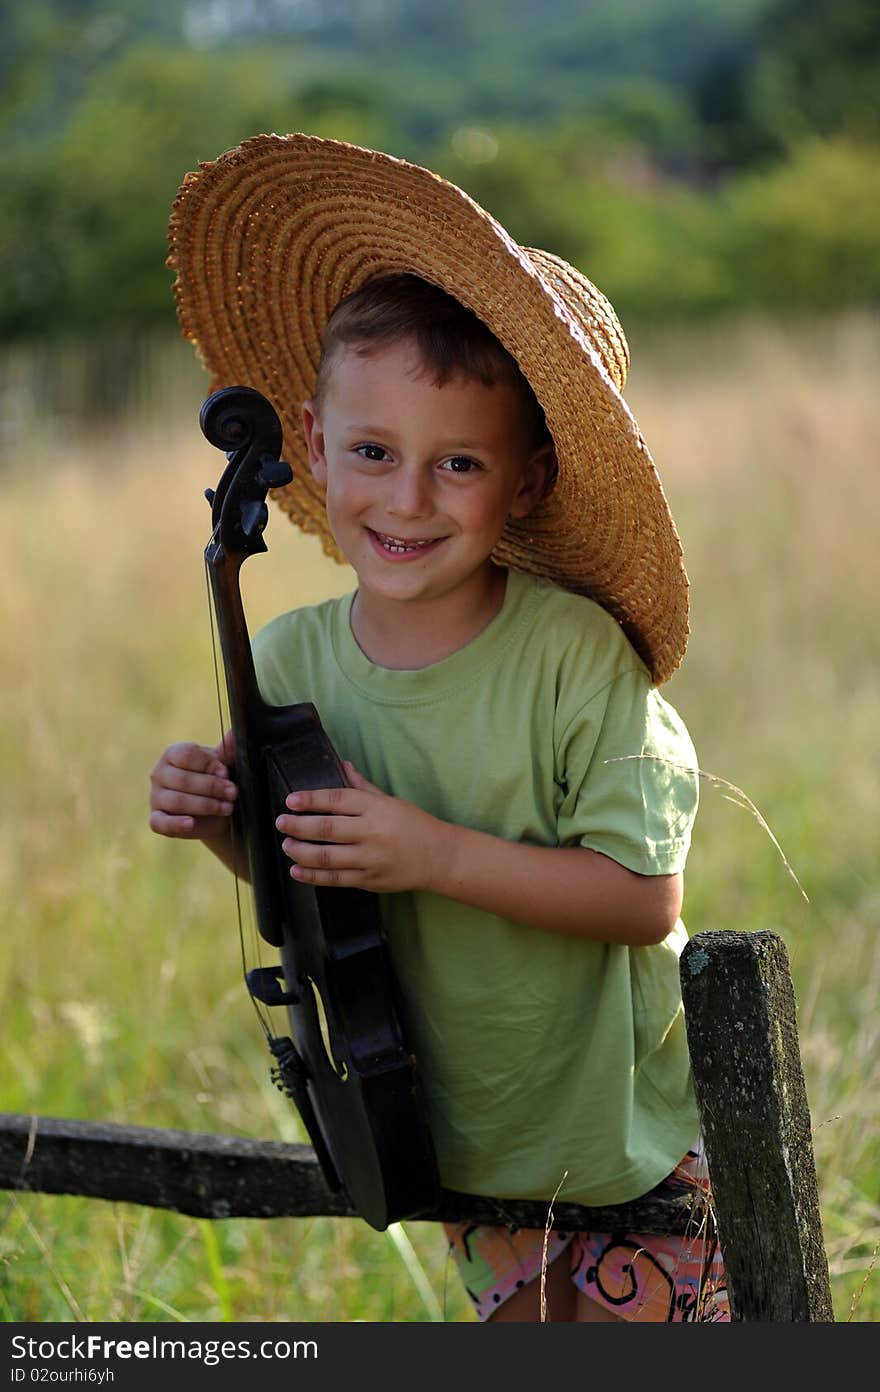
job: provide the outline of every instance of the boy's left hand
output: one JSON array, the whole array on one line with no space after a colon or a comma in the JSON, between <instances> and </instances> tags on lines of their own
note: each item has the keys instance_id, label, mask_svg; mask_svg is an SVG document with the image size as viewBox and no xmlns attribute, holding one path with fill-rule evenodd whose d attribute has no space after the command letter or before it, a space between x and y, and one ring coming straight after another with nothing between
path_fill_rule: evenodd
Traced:
<instances>
[{"instance_id":1,"label":"boy's left hand","mask_svg":"<svg viewBox=\"0 0 880 1392\"><path fill-rule=\"evenodd\" d=\"M384 793L360 774L349 761L343 764L350 787L294 792L286 799L290 811L276 818L276 828L283 834L282 849L292 862L291 876L298 881L322 886L357 887L377 892L390 892L429 888L434 860L448 825L411 803Z\"/></svg>"}]
</instances>

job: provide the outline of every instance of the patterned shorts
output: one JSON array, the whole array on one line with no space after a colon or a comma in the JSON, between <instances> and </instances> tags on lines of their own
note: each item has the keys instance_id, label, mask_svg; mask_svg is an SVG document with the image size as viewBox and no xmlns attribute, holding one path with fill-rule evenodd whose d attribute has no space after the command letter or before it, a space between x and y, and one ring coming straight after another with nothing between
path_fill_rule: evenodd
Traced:
<instances>
[{"instance_id":1,"label":"patterned shorts","mask_svg":"<svg viewBox=\"0 0 880 1392\"><path fill-rule=\"evenodd\" d=\"M667 1322L730 1322L730 1316L722 1258L715 1234L704 1227L690 1235L640 1235L624 1232L607 1233L550 1231L547 1243L547 1265L567 1252L572 1282L581 1292L626 1321ZM519 1289L541 1276L545 1237L544 1230L457 1224L444 1226L462 1280L480 1319L485 1320ZM709 1175L701 1141L685 1157L655 1192L672 1196L698 1189L709 1192Z\"/></svg>"}]
</instances>

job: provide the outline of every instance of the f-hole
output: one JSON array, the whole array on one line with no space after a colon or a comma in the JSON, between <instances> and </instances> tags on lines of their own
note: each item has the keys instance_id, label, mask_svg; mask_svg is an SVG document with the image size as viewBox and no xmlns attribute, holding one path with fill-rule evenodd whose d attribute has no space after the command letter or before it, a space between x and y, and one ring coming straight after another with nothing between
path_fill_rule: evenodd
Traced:
<instances>
[{"instance_id":1,"label":"f-hole","mask_svg":"<svg viewBox=\"0 0 880 1392\"><path fill-rule=\"evenodd\" d=\"M305 977L311 990L325 1053L328 1062L333 1070L342 1081L346 1081L348 1077L348 1066L344 1059L338 1061L334 1059L331 1035L322 997L317 985L310 977Z\"/></svg>"}]
</instances>

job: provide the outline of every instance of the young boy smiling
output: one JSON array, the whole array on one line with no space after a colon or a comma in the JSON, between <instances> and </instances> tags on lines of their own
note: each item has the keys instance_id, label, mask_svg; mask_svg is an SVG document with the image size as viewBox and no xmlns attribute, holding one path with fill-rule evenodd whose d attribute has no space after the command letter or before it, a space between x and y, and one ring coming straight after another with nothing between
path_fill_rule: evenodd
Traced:
<instances>
[{"instance_id":1,"label":"young boy smiling","mask_svg":"<svg viewBox=\"0 0 880 1392\"><path fill-rule=\"evenodd\" d=\"M316 399L305 404L302 418L312 475L325 495L329 527L359 580L349 614L351 633L364 656L380 668L412 670L430 667L463 648L494 619L503 606L508 573L491 558L509 518L527 516L542 495L553 463L553 443L538 444L527 384L501 380L490 384L459 373L438 385L414 335L420 321L436 329L445 309L454 322L456 312L433 287L404 278L373 282L359 297L358 309L369 324L371 307L403 301L393 341L360 340L325 350ZM359 795L340 790L292 795L287 804L301 815L278 817L294 876L310 883L361 887L383 892L416 890L432 892L547 931L635 944L663 940L677 923L681 900L681 875L641 876L597 853L526 846L430 817L418 808L381 794L348 769Z\"/></svg>"},{"instance_id":2,"label":"young boy smiling","mask_svg":"<svg viewBox=\"0 0 880 1392\"><path fill-rule=\"evenodd\" d=\"M317 399L304 408L304 425L312 474L326 495L328 524L360 581L351 621L361 648L385 667L426 666L464 645L499 611L504 593L504 573L490 559L510 515L525 517L542 490L552 445L535 450L521 401L510 383L488 384L459 375L441 386L431 379L414 341L403 339L369 353L356 345L339 347L333 355Z\"/></svg>"},{"instance_id":3,"label":"young boy smiling","mask_svg":"<svg viewBox=\"0 0 880 1392\"><path fill-rule=\"evenodd\" d=\"M184 184L171 227L182 323L220 380L246 380L281 402L278 358L300 395L301 446L314 491L301 478L283 505L356 570L354 594L279 616L254 638L254 658L265 701L315 701L330 739L345 757L349 788L291 794L277 825L293 876L311 884L356 886L378 892L410 1041L418 1058L443 1184L489 1195L603 1204L627 1201L660 1183L705 1185L678 986L683 868L696 802L695 756L683 724L655 689L683 654L687 597L675 532L643 443L619 397L627 349L611 307L576 271L544 253L520 249L458 190L401 161L310 137L257 137ZM672 1236L552 1233L546 1294L553 1320L727 1318L718 1254ZM230 865L229 820L236 792L226 751L184 742L168 748L153 772L151 827L162 834L200 840ZM447 1232L464 1281L481 1318L538 1319L543 1232L458 1227ZM254 188L276 208L290 193L285 255L298 265L295 322L287 323L271 369L253 346L229 363L230 333L217 322L242 310L266 260ZM205 300L208 231L245 186L252 201L234 236L238 311ZM339 294L348 238L365 253ZM353 208L343 217L338 180L343 173ZM382 234L364 229L381 201ZM423 203L434 237L411 215Z\"/></svg>"}]
</instances>

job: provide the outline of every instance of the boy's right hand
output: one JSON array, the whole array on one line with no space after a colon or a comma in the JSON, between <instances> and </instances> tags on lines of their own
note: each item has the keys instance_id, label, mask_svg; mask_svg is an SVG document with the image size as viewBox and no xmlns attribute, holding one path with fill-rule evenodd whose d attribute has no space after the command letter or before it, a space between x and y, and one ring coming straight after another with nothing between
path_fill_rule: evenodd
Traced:
<instances>
[{"instance_id":1,"label":"boy's right hand","mask_svg":"<svg viewBox=\"0 0 880 1392\"><path fill-rule=\"evenodd\" d=\"M233 761L232 732L227 732L219 745L212 748L188 742L175 743L166 749L151 773L150 828L155 833L173 838L215 841L228 838L237 790L228 773Z\"/></svg>"}]
</instances>

